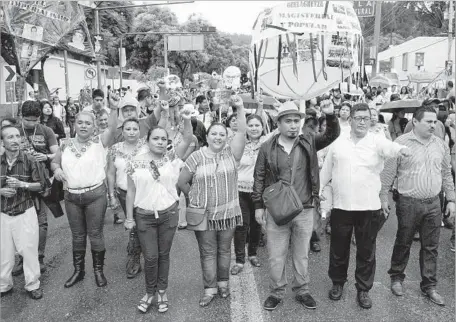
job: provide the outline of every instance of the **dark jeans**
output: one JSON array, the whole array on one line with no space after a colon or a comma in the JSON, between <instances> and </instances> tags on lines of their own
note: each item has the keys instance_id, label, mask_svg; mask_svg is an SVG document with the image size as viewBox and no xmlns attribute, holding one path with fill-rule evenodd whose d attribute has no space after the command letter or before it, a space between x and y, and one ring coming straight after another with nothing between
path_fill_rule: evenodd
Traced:
<instances>
[{"instance_id":1,"label":"dark jeans","mask_svg":"<svg viewBox=\"0 0 456 322\"><path fill-rule=\"evenodd\" d=\"M35 199L36 206L36 210L38 218L39 232L38 253L38 257L40 258L44 258L44 256L47 238L48 223L47 212L47 207L44 201L40 196L36 196L36 201Z\"/></svg>"},{"instance_id":2,"label":"dark jeans","mask_svg":"<svg viewBox=\"0 0 456 322\"><path fill-rule=\"evenodd\" d=\"M76 133L75 132L75 121L68 121L68 123L67 123L70 129L70 137L73 138L74 138Z\"/></svg>"},{"instance_id":3,"label":"dark jeans","mask_svg":"<svg viewBox=\"0 0 456 322\"><path fill-rule=\"evenodd\" d=\"M322 223L321 216L316 208L315 207L313 211L314 213L313 230L312 235L310 241L311 243L318 242L316 243L320 242L320 238L321 230Z\"/></svg>"},{"instance_id":4,"label":"dark jeans","mask_svg":"<svg viewBox=\"0 0 456 322\"><path fill-rule=\"evenodd\" d=\"M423 200L407 197L400 195L396 205L396 211L398 222L398 229L391 259L391 267L388 273L393 281L402 281L406 278L404 273L409 259L411 245L415 231L419 228L421 247L419 259L422 281L420 285L422 290L426 290L435 287L437 282L437 265L438 249L442 217L439 197L437 196L431 200Z\"/></svg>"},{"instance_id":5,"label":"dark jeans","mask_svg":"<svg viewBox=\"0 0 456 322\"><path fill-rule=\"evenodd\" d=\"M261 234L261 226L257 222L255 218L255 211L251 195L251 193L239 192L239 197L240 205L243 217L243 226L238 226L235 231L234 238L234 245L236 256L236 263L243 264L245 263L245 248L248 237L248 256L256 256L260 238Z\"/></svg>"},{"instance_id":6,"label":"dark jeans","mask_svg":"<svg viewBox=\"0 0 456 322\"><path fill-rule=\"evenodd\" d=\"M135 217L138 235L145 262L145 270L146 292L151 295L155 294L157 290L166 290L168 286L168 280L170 264L170 252L178 221L178 205L177 203L167 209L159 212L159 218L155 218L154 212L143 211L139 209L135 208Z\"/></svg>"},{"instance_id":7,"label":"dark jeans","mask_svg":"<svg viewBox=\"0 0 456 322\"><path fill-rule=\"evenodd\" d=\"M127 252L129 255L138 254L141 252L141 248L136 226L130 230L129 238L129 242L127 248ZM123 210L125 215L126 215L126 191L121 189L117 188L116 194L119 201L120 205ZM133 214L135 220L135 211Z\"/></svg>"},{"instance_id":8,"label":"dark jeans","mask_svg":"<svg viewBox=\"0 0 456 322\"><path fill-rule=\"evenodd\" d=\"M104 220L107 206L106 187L104 184L99 187L91 191L80 194L74 194L66 191L64 196L66 212L68 217L69 224L72 232L73 246L73 251L85 251L87 236L88 234L91 244L91 249L94 251L101 251L105 250L105 245L103 232Z\"/></svg>"},{"instance_id":9,"label":"dark jeans","mask_svg":"<svg viewBox=\"0 0 456 322\"><path fill-rule=\"evenodd\" d=\"M231 243L235 230L235 228L221 231L210 230L206 231L195 231L195 235L199 246L200 255L203 277L203 284L205 289L213 288L217 288L217 282L225 282L229 281L229 272L231 257Z\"/></svg>"},{"instance_id":10,"label":"dark jeans","mask_svg":"<svg viewBox=\"0 0 456 322\"><path fill-rule=\"evenodd\" d=\"M376 260L376 239L378 232L385 222L385 218L381 210L371 211L346 211L339 209L333 209L331 215L331 227L330 260L328 274L334 284L344 284L347 279L347 273L349 265L350 251L350 246L353 228L355 234L357 247L356 254L356 264L355 277L357 290L368 291L372 288L375 276Z\"/></svg>"}]
</instances>

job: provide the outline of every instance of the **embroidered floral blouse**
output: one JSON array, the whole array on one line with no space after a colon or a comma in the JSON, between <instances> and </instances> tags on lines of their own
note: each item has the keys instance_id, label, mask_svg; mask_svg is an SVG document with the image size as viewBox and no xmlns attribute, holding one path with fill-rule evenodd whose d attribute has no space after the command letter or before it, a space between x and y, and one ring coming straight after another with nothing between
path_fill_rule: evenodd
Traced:
<instances>
[{"instance_id":1,"label":"embroidered floral blouse","mask_svg":"<svg viewBox=\"0 0 456 322\"><path fill-rule=\"evenodd\" d=\"M177 157L174 150L168 151L162 159L158 161L151 159L148 147L142 150L132 160L127 163L126 170L127 174L133 181L136 187L136 191L134 203L134 208L138 207L150 211L154 211L158 218L158 212L166 209L170 207L179 200L176 187L180 169L184 164L182 160Z\"/></svg>"},{"instance_id":2,"label":"embroidered floral blouse","mask_svg":"<svg viewBox=\"0 0 456 322\"><path fill-rule=\"evenodd\" d=\"M145 144L145 139L141 137L138 141L133 151L129 153L126 150L125 146L125 142L120 142L113 145L108 151L108 158L113 162L116 169L116 183L117 187L125 191L127 190L127 172L126 174L127 163L133 159L143 148L148 148Z\"/></svg>"}]
</instances>

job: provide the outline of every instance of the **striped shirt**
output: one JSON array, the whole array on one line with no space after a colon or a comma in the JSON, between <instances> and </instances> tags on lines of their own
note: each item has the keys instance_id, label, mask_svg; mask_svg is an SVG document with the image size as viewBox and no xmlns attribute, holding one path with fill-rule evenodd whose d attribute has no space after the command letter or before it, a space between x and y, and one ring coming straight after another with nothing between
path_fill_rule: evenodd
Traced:
<instances>
[{"instance_id":1,"label":"striped shirt","mask_svg":"<svg viewBox=\"0 0 456 322\"><path fill-rule=\"evenodd\" d=\"M9 167L5 152L0 158L1 162L1 172L0 179L2 188L7 187L7 182L6 184L7 177L12 177L24 182L40 182L40 178L37 166L37 162L32 161L31 157L30 157L22 151L20 151L14 163ZM13 215L21 214L30 208L34 206L31 194L29 190L18 188L15 195L13 197L7 198L1 195L1 212Z\"/></svg>"},{"instance_id":2,"label":"striped shirt","mask_svg":"<svg viewBox=\"0 0 456 322\"><path fill-rule=\"evenodd\" d=\"M433 134L431 138L427 143L420 142L413 131L399 137L395 142L407 146L413 151L413 155L407 158L398 157L397 159L390 159L385 164L385 168L381 176L382 182L382 187L380 195L382 201L387 202L388 198L388 194L396 177L398 178L398 192L402 195L413 198L420 199L432 198L438 195L441 191L443 186L446 197L449 201L455 201L455 196L454 185L451 173L451 165L449 148L445 142Z\"/></svg>"}]
</instances>

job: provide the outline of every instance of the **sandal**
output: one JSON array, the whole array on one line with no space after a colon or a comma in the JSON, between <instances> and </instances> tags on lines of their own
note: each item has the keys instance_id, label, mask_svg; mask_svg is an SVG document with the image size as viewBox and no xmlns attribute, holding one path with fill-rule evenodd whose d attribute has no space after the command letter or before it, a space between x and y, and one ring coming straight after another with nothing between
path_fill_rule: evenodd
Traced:
<instances>
[{"instance_id":1,"label":"sandal","mask_svg":"<svg viewBox=\"0 0 456 322\"><path fill-rule=\"evenodd\" d=\"M220 295L222 298L226 298L229 297L230 293L229 287L219 287L219 291Z\"/></svg>"},{"instance_id":2,"label":"sandal","mask_svg":"<svg viewBox=\"0 0 456 322\"><path fill-rule=\"evenodd\" d=\"M236 275L240 273L243 269L243 264L237 263L231 268L231 273L232 275Z\"/></svg>"},{"instance_id":3,"label":"sandal","mask_svg":"<svg viewBox=\"0 0 456 322\"><path fill-rule=\"evenodd\" d=\"M158 291L158 296L157 300L158 308L158 312L163 313L167 312L169 307L167 295L165 290L161 291Z\"/></svg>"},{"instance_id":4,"label":"sandal","mask_svg":"<svg viewBox=\"0 0 456 322\"><path fill-rule=\"evenodd\" d=\"M209 305L211 303L215 296L215 294L206 293L206 291L203 296L201 298L199 302L199 304L201 307L205 307Z\"/></svg>"},{"instance_id":5,"label":"sandal","mask_svg":"<svg viewBox=\"0 0 456 322\"><path fill-rule=\"evenodd\" d=\"M144 313L147 313L150 308L151 305L153 300L154 296L150 296L150 298L147 293L140 301L140 304L137 306L138 310Z\"/></svg>"},{"instance_id":6,"label":"sandal","mask_svg":"<svg viewBox=\"0 0 456 322\"><path fill-rule=\"evenodd\" d=\"M250 257L249 258L250 262L252 266L256 267L260 267L261 265L259 260L256 256L252 256Z\"/></svg>"}]
</instances>

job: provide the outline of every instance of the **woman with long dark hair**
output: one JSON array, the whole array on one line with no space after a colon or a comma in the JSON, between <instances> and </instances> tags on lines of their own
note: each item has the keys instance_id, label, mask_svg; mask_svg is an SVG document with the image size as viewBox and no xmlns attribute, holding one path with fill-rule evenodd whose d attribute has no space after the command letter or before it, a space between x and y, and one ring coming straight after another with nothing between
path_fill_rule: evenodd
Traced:
<instances>
[{"instance_id":1,"label":"woman with long dark hair","mask_svg":"<svg viewBox=\"0 0 456 322\"><path fill-rule=\"evenodd\" d=\"M155 295L157 294L158 311L164 314L168 309L168 298L167 293L170 262L169 256L174 236L178 223L178 203L179 199L176 187L180 169L183 165L183 159L192 139L192 131L190 110L183 109L181 115L184 120L183 140L174 148L168 151L168 134L165 129L158 126L149 130L146 143L133 159L126 165L127 177L126 214L125 228L130 229L136 226L145 262L146 295L140 301L138 308L141 312L146 313L150 307Z\"/></svg>"},{"instance_id":2,"label":"woman with long dark hair","mask_svg":"<svg viewBox=\"0 0 456 322\"><path fill-rule=\"evenodd\" d=\"M66 116L65 120L70 129L70 136L72 139L75 135L75 126L74 128L76 114L77 115L79 113L80 109L79 105L75 103L73 98L72 97L68 97L67 101L65 106Z\"/></svg>"},{"instance_id":3,"label":"woman with long dark hair","mask_svg":"<svg viewBox=\"0 0 456 322\"><path fill-rule=\"evenodd\" d=\"M61 120L54 116L53 111L53 105L48 101L44 100L40 102L41 108L41 118L40 123L47 126L52 129L59 143L61 138L65 138L66 136L63 124Z\"/></svg>"},{"instance_id":4,"label":"woman with long dark hair","mask_svg":"<svg viewBox=\"0 0 456 322\"><path fill-rule=\"evenodd\" d=\"M248 258L253 267L260 267L260 262L257 256L257 250L261 235L261 227L255 219L255 211L253 201L251 195L253 191L254 173L254 169L260 146L272 135L264 135L264 127L262 118L257 114L247 116L247 139L245 145L244 152L240 161L238 169L238 179L239 201L243 219L243 225L236 227L234 238L234 244L236 256L236 263L231 269L231 275L237 275L242 271L245 263L245 248L248 238Z\"/></svg>"},{"instance_id":5,"label":"woman with long dark hair","mask_svg":"<svg viewBox=\"0 0 456 322\"><path fill-rule=\"evenodd\" d=\"M242 212L239 204L238 183L238 163L243 155L246 138L246 124L245 113L242 99L238 96L231 98L237 109L237 131L228 145L228 132L226 126L220 123L213 123L209 128L207 134L207 146L191 154L180 174L178 182L179 188L189 197L190 203L188 210L195 208L204 211L203 219L200 223L193 228L199 246L201 263L203 274L204 294L199 303L203 307L208 305L219 291L222 298L227 298L230 294L228 285L231 254L231 243L236 227L242 225Z\"/></svg>"},{"instance_id":6,"label":"woman with long dark hair","mask_svg":"<svg viewBox=\"0 0 456 322\"><path fill-rule=\"evenodd\" d=\"M106 175L105 169L106 165L106 150L113 140L117 124L117 109L118 105L112 94L108 105L112 110L109 120L109 128L103 133L95 137L96 125L95 115L90 112L81 112L76 115L76 121L75 125L76 137L68 139L60 148L51 164L55 179L64 182L65 196L65 206L72 235L74 273L66 282L64 286L68 288L82 280L85 275L85 260L87 236L90 240L96 286L101 287L108 285L103 270L105 255L105 245L103 231L107 202L105 179Z\"/></svg>"}]
</instances>

